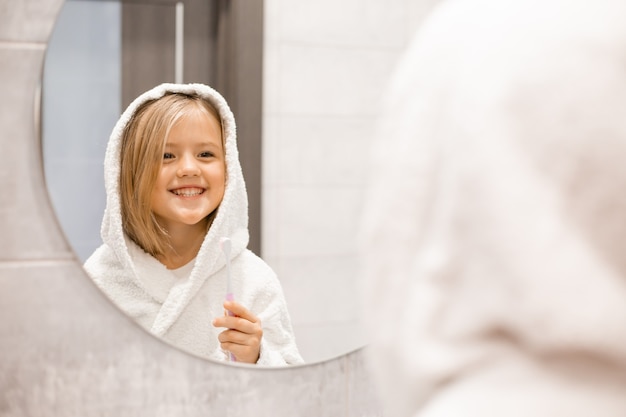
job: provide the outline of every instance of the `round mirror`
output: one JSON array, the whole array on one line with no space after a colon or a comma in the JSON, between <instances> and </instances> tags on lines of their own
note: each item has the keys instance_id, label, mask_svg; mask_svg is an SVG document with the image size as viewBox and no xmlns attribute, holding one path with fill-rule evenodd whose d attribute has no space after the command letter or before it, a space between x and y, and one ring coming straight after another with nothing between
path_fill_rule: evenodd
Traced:
<instances>
[{"instance_id":1,"label":"round mirror","mask_svg":"<svg viewBox=\"0 0 626 417\"><path fill-rule=\"evenodd\" d=\"M368 147L375 130L378 101L389 76L424 8L412 8L406 4L354 6L345 5L332 18L319 7L302 1L280 6L277 0L263 2L262 94L262 135L261 152L255 152L263 171L258 185L246 178L250 192L260 194L260 256L276 271L286 297L299 350L307 363L333 358L366 345L367 339L360 328L358 299L357 230L363 193L367 182ZM180 49L190 47L211 52L216 60L224 58L215 49L215 41L195 30L199 17L217 25L210 33L224 32L218 12L193 13L192 5L205 2L158 0L92 1L68 0L62 9L48 47L43 80L43 142L44 166L48 189L58 219L79 259L83 261L101 244L100 229L104 208L103 161L108 138L114 125L129 101L128 89L143 78L171 82L181 77ZM169 16L166 20L155 18L157 28L169 27L167 36L153 30L150 44L136 41L141 27L132 21L137 16L157 16L162 12ZM168 62L150 59L154 42L161 42ZM140 66L150 61L135 78L127 75L128 68ZM239 127L247 121L233 108ZM231 33L231 37L245 40L245 33ZM236 60L239 66L246 64L247 55ZM152 66L163 73L157 76L149 72ZM241 84L240 93L245 98L245 88L256 88Z\"/></svg>"}]
</instances>

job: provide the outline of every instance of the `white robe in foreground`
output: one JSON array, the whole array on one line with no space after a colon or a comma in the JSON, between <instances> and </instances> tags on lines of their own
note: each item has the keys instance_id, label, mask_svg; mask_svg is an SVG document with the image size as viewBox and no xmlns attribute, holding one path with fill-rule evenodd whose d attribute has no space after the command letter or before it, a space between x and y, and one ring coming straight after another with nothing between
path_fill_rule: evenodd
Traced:
<instances>
[{"instance_id":1,"label":"white robe in foreground","mask_svg":"<svg viewBox=\"0 0 626 417\"><path fill-rule=\"evenodd\" d=\"M371 188L363 221L364 316L372 338L371 357L389 417L407 416L552 417L626 416L626 3L622 0L455 0L442 2L420 28L392 83L380 135L374 146Z\"/></svg>"}]
</instances>

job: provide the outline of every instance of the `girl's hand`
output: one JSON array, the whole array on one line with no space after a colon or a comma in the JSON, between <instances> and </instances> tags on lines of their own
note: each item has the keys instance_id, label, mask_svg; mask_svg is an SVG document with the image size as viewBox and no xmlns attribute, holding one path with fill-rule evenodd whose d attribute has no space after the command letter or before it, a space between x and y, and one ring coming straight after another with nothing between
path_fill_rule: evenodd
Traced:
<instances>
[{"instance_id":1,"label":"girl's hand","mask_svg":"<svg viewBox=\"0 0 626 417\"><path fill-rule=\"evenodd\" d=\"M261 341L263 332L260 319L258 318L239 303L232 301L225 301L224 306L225 310L230 311L234 316L225 315L214 319L212 324L216 327L223 327L228 328L219 334L218 339L221 344L221 348L232 353L239 362L252 363L256 363L259 358Z\"/></svg>"}]
</instances>

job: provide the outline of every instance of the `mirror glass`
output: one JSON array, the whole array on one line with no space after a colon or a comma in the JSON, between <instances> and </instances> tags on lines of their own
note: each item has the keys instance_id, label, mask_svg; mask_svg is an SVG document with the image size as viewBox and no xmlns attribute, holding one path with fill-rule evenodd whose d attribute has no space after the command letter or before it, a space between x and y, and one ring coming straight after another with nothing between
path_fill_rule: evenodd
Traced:
<instances>
[{"instance_id":1,"label":"mirror glass","mask_svg":"<svg viewBox=\"0 0 626 417\"><path fill-rule=\"evenodd\" d=\"M101 243L99 231L105 203L103 163L106 147L110 133L121 112L121 37L120 2L70 1L64 4L49 42L45 60L42 87L42 140L44 167L49 194L60 224L80 261L84 262Z\"/></svg>"},{"instance_id":2,"label":"mirror glass","mask_svg":"<svg viewBox=\"0 0 626 417\"><path fill-rule=\"evenodd\" d=\"M305 119L293 123L286 119L284 123L276 116L281 113L273 103L279 95L287 106L290 100L276 84L276 54L272 53L265 64L264 87L268 96L264 101L264 112L270 116L264 119L263 156L263 253L260 254L277 273L284 289L299 349L306 363L333 358L363 346L367 342L359 327L356 291L356 248L349 242L356 241L356 222L354 214L358 212L359 194L333 187L333 175L326 170L322 187L335 198L333 202L311 196L309 180L317 175L314 167L299 159L306 155L324 155L323 144L312 143L310 139L338 129L339 134L347 129L354 130L357 136L369 131L371 120L361 123L359 118L352 118L347 124L322 126ZM42 140L45 174L50 197L60 223L81 263L101 244L100 229L105 203L103 176L103 160L109 135L122 110L121 1L68 0L62 9L48 46L42 84ZM363 181L343 159L339 165L333 158L325 160L350 182ZM365 148L354 142L341 144L337 150L361 158ZM274 132L302 137L302 142L281 143ZM285 177L273 171L281 160L289 176ZM351 197L349 214L343 211L342 197ZM317 213L336 209L339 214L310 215L311 210ZM339 103L351 103L354 99L338 96ZM302 241L293 245L294 236ZM284 151L289 151L291 156L286 159Z\"/></svg>"}]
</instances>

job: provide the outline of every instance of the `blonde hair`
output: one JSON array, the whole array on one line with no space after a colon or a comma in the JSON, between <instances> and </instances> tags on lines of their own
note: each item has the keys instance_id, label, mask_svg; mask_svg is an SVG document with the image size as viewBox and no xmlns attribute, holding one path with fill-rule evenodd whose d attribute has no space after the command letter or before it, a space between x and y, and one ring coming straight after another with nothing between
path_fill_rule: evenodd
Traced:
<instances>
[{"instance_id":1,"label":"blonde hair","mask_svg":"<svg viewBox=\"0 0 626 417\"><path fill-rule=\"evenodd\" d=\"M130 238L152 256L162 255L171 246L168 233L157 221L151 209L151 198L162 164L164 148L171 129L180 118L192 111L199 110L215 117L221 125L221 119L218 112L211 103L199 96L180 93L169 93L158 99L141 104L123 131L121 147L119 187L123 230ZM207 231L218 209L207 216ZM224 145L224 136L222 132L222 145Z\"/></svg>"}]
</instances>

